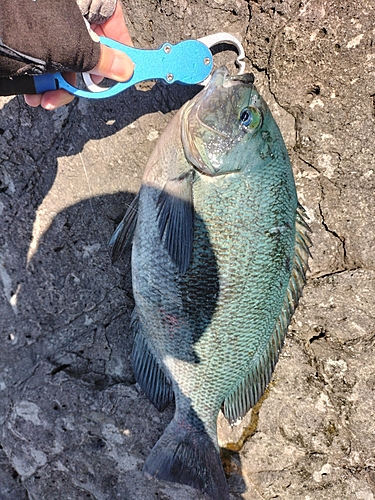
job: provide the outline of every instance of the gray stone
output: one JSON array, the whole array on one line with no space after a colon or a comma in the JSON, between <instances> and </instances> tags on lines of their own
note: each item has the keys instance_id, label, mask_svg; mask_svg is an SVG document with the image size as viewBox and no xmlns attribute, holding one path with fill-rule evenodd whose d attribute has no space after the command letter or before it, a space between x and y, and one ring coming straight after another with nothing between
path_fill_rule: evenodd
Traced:
<instances>
[{"instance_id":1,"label":"gray stone","mask_svg":"<svg viewBox=\"0 0 375 500\"><path fill-rule=\"evenodd\" d=\"M0 98L0 338L0 498L6 500L146 499L183 500L204 498L195 489L144 479L141 472L143 461L173 415L173 407L160 414L137 388L130 364L132 337L130 326L132 303L129 253L113 267L106 244L139 186L144 165L170 116L199 89L147 83L101 103L81 99L52 113L26 106L20 97ZM145 2L127 1L124 8L135 47L157 47L166 40L173 42L226 30L244 40L248 69L255 73L257 86L269 104L283 132L293 165L299 197L309 216L314 246L308 281L269 388L260 402L238 427L232 429L220 418L220 443L232 499L373 500L375 496L374 416L375 412L375 301L375 185L374 138L375 52L374 45L375 1L367 0L359 6L348 0L275 1L213 0L209 2L153 0ZM215 55L215 63L232 65L233 51Z\"/></svg>"}]
</instances>

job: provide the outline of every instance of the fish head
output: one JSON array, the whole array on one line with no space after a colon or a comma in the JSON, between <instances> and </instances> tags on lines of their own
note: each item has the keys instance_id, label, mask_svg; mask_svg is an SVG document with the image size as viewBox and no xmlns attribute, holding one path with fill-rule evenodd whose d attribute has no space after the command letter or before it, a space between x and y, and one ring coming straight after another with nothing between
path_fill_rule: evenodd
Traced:
<instances>
[{"instance_id":1,"label":"fish head","mask_svg":"<svg viewBox=\"0 0 375 500\"><path fill-rule=\"evenodd\" d=\"M231 76L226 68L222 67L214 73L208 86L191 101L187 105L183 112L181 134L184 151L186 157L196 170L205 175L214 176L243 171L249 164L249 156L261 154L262 144L265 138L269 138L270 133L275 133L281 136L277 126L272 117L267 105L254 86L254 76L250 74ZM262 134L266 128L266 135Z\"/></svg>"}]
</instances>

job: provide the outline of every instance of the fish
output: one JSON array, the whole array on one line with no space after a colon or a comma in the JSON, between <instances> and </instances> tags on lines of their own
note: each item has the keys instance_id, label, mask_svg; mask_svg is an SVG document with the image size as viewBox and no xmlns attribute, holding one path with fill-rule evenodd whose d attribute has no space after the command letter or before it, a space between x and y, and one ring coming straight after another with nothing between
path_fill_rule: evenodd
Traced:
<instances>
[{"instance_id":1,"label":"fish","mask_svg":"<svg viewBox=\"0 0 375 500\"><path fill-rule=\"evenodd\" d=\"M217 435L217 419L220 409L231 425L242 418L259 400L271 379L289 324L305 285L311 244L305 211L298 201L291 164L281 133L266 103L257 90L251 73L231 76L225 66L214 72L208 85L177 112L161 136L147 163L140 189L114 233L110 243L114 263L132 243L132 282L135 305L132 321L135 335L132 358L135 377L140 387L155 406L162 412L173 400L175 404L174 417L147 457L143 469L145 477L190 485L214 500L229 500L229 490L220 457Z\"/></svg>"}]
</instances>

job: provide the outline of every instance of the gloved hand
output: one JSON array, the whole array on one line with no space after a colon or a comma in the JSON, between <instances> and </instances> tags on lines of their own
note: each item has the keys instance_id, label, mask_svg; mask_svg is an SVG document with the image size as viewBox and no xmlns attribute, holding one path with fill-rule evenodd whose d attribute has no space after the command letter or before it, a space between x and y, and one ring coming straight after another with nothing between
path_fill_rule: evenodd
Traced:
<instances>
[{"instance_id":1,"label":"gloved hand","mask_svg":"<svg viewBox=\"0 0 375 500\"><path fill-rule=\"evenodd\" d=\"M87 19L90 24L102 24L110 18L113 14L115 10L116 6L116 0L77 0L77 3L80 9L83 16Z\"/></svg>"},{"instance_id":2,"label":"gloved hand","mask_svg":"<svg viewBox=\"0 0 375 500\"><path fill-rule=\"evenodd\" d=\"M126 54L103 45L92 39L75 0L61 0L57 2L52 0L0 0L0 77L24 75L32 75L49 72L72 72L63 76L74 85L76 72L89 71L94 74L120 81L126 81L132 76L134 65ZM97 34L106 36L128 45L132 44L122 13L121 4L117 1L114 15L101 25L91 25ZM38 95L26 95L25 100L31 106L41 106L47 109L53 109L71 101L74 97L62 89ZM1 77L0 79L0 96L1 92Z\"/></svg>"}]
</instances>

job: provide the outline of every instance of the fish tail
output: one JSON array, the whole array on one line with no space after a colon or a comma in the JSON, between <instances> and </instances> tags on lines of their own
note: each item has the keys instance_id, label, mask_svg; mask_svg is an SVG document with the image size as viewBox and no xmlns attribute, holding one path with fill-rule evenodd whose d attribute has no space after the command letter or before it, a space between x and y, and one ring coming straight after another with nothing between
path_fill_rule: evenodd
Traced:
<instances>
[{"instance_id":1,"label":"fish tail","mask_svg":"<svg viewBox=\"0 0 375 500\"><path fill-rule=\"evenodd\" d=\"M144 465L143 471L146 477L150 479L154 477L162 480L188 485L199 490L213 500L229 500L229 491L219 453L212 440L201 424L198 429L185 421L183 422L173 419L161 437L152 450Z\"/></svg>"}]
</instances>

